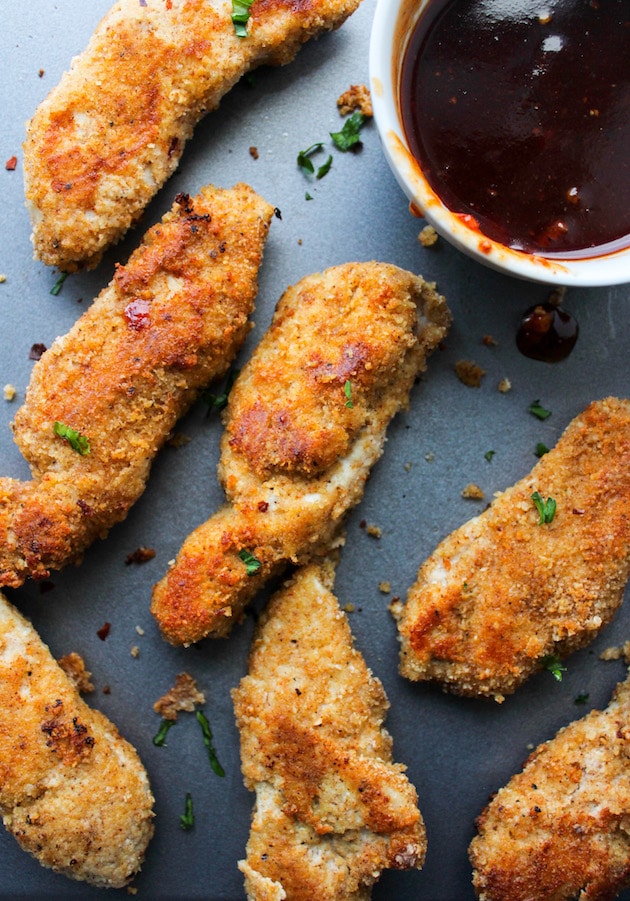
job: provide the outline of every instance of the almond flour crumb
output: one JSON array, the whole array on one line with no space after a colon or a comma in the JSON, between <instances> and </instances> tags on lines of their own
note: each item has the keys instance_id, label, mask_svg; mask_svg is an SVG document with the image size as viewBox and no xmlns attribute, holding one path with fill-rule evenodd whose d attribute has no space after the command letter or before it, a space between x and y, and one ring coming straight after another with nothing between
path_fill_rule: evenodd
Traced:
<instances>
[{"instance_id":1,"label":"almond flour crumb","mask_svg":"<svg viewBox=\"0 0 630 901\"><path fill-rule=\"evenodd\" d=\"M382 535L382 531L380 527L372 524L366 525L366 531L369 536L376 539L380 539Z\"/></svg>"},{"instance_id":2,"label":"almond flour crumb","mask_svg":"<svg viewBox=\"0 0 630 901\"><path fill-rule=\"evenodd\" d=\"M355 605L352 603L346 603L343 608L344 612L349 613L351 613L355 611Z\"/></svg>"},{"instance_id":3,"label":"almond flour crumb","mask_svg":"<svg viewBox=\"0 0 630 901\"><path fill-rule=\"evenodd\" d=\"M132 657L137 658L138 658L140 654L140 650L138 646L136 646L138 645L132 646L130 653Z\"/></svg>"},{"instance_id":4,"label":"almond flour crumb","mask_svg":"<svg viewBox=\"0 0 630 901\"><path fill-rule=\"evenodd\" d=\"M505 376L498 384L498 390L502 393L506 393L510 391L512 387L511 381Z\"/></svg>"},{"instance_id":5,"label":"almond flour crumb","mask_svg":"<svg viewBox=\"0 0 630 901\"><path fill-rule=\"evenodd\" d=\"M139 636L143 636L145 634L145 630L140 626L138 624L135 628L136 631Z\"/></svg>"},{"instance_id":6,"label":"almond flour crumb","mask_svg":"<svg viewBox=\"0 0 630 901\"><path fill-rule=\"evenodd\" d=\"M485 370L473 361L467 360L460 360L455 365L455 369L457 376L464 385L477 388L480 387L481 382L486 373Z\"/></svg>"},{"instance_id":7,"label":"almond flour crumb","mask_svg":"<svg viewBox=\"0 0 630 901\"><path fill-rule=\"evenodd\" d=\"M0 284L2 284L6 282L6 275L4 274L0 274Z\"/></svg>"},{"instance_id":8,"label":"almond flour crumb","mask_svg":"<svg viewBox=\"0 0 630 901\"><path fill-rule=\"evenodd\" d=\"M365 116L369 118L373 117L373 111L370 92L366 85L360 84L358 85L353 85L347 90L341 94L337 101L337 105L340 113L343 117L354 111L358 110Z\"/></svg>"},{"instance_id":9,"label":"almond flour crumb","mask_svg":"<svg viewBox=\"0 0 630 901\"><path fill-rule=\"evenodd\" d=\"M83 658L77 652L71 652L58 660L59 665L81 694L93 692L94 686L91 680L91 672L86 669Z\"/></svg>"},{"instance_id":10,"label":"almond flour crumb","mask_svg":"<svg viewBox=\"0 0 630 901\"><path fill-rule=\"evenodd\" d=\"M418 240L423 247L429 247L436 244L439 236L434 227L430 225L426 225L420 232L418 236Z\"/></svg>"},{"instance_id":11,"label":"almond flour crumb","mask_svg":"<svg viewBox=\"0 0 630 901\"><path fill-rule=\"evenodd\" d=\"M251 157L256 161L259 157L259 153L257 147L253 146L249 146L249 153Z\"/></svg>"},{"instance_id":12,"label":"almond flour crumb","mask_svg":"<svg viewBox=\"0 0 630 901\"><path fill-rule=\"evenodd\" d=\"M388 581L383 581L379 583L379 591L384 594L389 594L391 591L391 583Z\"/></svg>"},{"instance_id":13,"label":"almond flour crumb","mask_svg":"<svg viewBox=\"0 0 630 901\"><path fill-rule=\"evenodd\" d=\"M466 499L471 499L480 500L484 498L484 492L479 486L474 483L470 483L461 491L461 496Z\"/></svg>"},{"instance_id":14,"label":"almond flour crumb","mask_svg":"<svg viewBox=\"0 0 630 901\"><path fill-rule=\"evenodd\" d=\"M3 391L4 399L9 402L13 401L16 395L16 390L14 385L10 384L5 384Z\"/></svg>"},{"instance_id":15,"label":"almond flour crumb","mask_svg":"<svg viewBox=\"0 0 630 901\"><path fill-rule=\"evenodd\" d=\"M489 347L497 347L498 343L496 339L491 335L487 334L483 336L482 341L483 345Z\"/></svg>"},{"instance_id":16,"label":"almond flour crumb","mask_svg":"<svg viewBox=\"0 0 630 901\"><path fill-rule=\"evenodd\" d=\"M617 660L623 658L626 665L630 665L630 641L626 641L623 645L617 647L613 646L605 649L600 655L600 660L608 661Z\"/></svg>"},{"instance_id":17,"label":"almond flour crumb","mask_svg":"<svg viewBox=\"0 0 630 901\"><path fill-rule=\"evenodd\" d=\"M193 712L196 705L201 705L205 703L205 695L197 689L196 683L192 676L185 672L176 677L175 685L163 696L154 703L153 708L155 712L161 715L163 719L176 720L179 711Z\"/></svg>"}]
</instances>

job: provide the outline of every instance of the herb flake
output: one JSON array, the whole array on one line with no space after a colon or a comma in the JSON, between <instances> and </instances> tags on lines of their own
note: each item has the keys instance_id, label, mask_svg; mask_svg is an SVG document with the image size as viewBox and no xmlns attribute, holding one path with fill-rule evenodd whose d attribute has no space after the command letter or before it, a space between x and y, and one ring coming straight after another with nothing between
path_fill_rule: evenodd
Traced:
<instances>
[{"instance_id":1,"label":"herb flake","mask_svg":"<svg viewBox=\"0 0 630 901\"><path fill-rule=\"evenodd\" d=\"M250 16L250 8L255 0L232 0L232 11L231 18L234 25L235 34L239 37L243 38L248 36L247 26Z\"/></svg>"},{"instance_id":2,"label":"herb flake","mask_svg":"<svg viewBox=\"0 0 630 901\"><path fill-rule=\"evenodd\" d=\"M262 565L260 561L249 551L246 549L241 549L238 553L239 557L246 566L246 571L248 576L253 576L258 572Z\"/></svg>"},{"instance_id":3,"label":"herb flake","mask_svg":"<svg viewBox=\"0 0 630 901\"><path fill-rule=\"evenodd\" d=\"M345 407L353 409L352 392L352 386L350 380L346 380L344 387L344 393L346 398Z\"/></svg>"},{"instance_id":4,"label":"herb flake","mask_svg":"<svg viewBox=\"0 0 630 901\"><path fill-rule=\"evenodd\" d=\"M224 389L220 394L216 395L207 391L202 392L202 399L208 406L207 416L209 416L214 412L219 412L224 409L228 402L229 394L237 378L240 373L240 369L232 369L229 373L226 380Z\"/></svg>"},{"instance_id":5,"label":"herb flake","mask_svg":"<svg viewBox=\"0 0 630 901\"><path fill-rule=\"evenodd\" d=\"M553 655L548 655L542 658L541 663L543 668L547 669L553 676L555 680L559 682L562 681L562 673L566 671L566 667L562 665L562 661L558 655L552 654Z\"/></svg>"},{"instance_id":6,"label":"herb flake","mask_svg":"<svg viewBox=\"0 0 630 901\"><path fill-rule=\"evenodd\" d=\"M341 130L330 134L331 138L338 149L343 152L347 152L361 143L359 135L360 130L367 118L361 111L357 110L352 115L347 118Z\"/></svg>"},{"instance_id":7,"label":"herb flake","mask_svg":"<svg viewBox=\"0 0 630 901\"><path fill-rule=\"evenodd\" d=\"M299 152L297 158L297 165L306 175L315 175L316 179L320 179L326 175L331 168L333 160L332 155L329 155L326 161L316 170L311 157L323 148L323 142L317 142L306 149Z\"/></svg>"},{"instance_id":8,"label":"herb flake","mask_svg":"<svg viewBox=\"0 0 630 901\"><path fill-rule=\"evenodd\" d=\"M69 273L65 272L60 274L57 280L51 289L50 292L51 295L56 296L60 293L62 287Z\"/></svg>"},{"instance_id":9,"label":"herb flake","mask_svg":"<svg viewBox=\"0 0 630 901\"><path fill-rule=\"evenodd\" d=\"M194 826L194 815L192 797L188 791L185 798L185 812L180 817L180 822L181 828L185 831L191 830Z\"/></svg>"},{"instance_id":10,"label":"herb flake","mask_svg":"<svg viewBox=\"0 0 630 901\"><path fill-rule=\"evenodd\" d=\"M551 411L548 410L541 405L539 400L535 400L529 405L528 411L542 421L546 420L551 415Z\"/></svg>"},{"instance_id":11,"label":"herb flake","mask_svg":"<svg viewBox=\"0 0 630 901\"><path fill-rule=\"evenodd\" d=\"M539 514L539 525L548 524L552 522L555 516L557 505L555 499L548 497L546 502L537 490L530 496Z\"/></svg>"},{"instance_id":12,"label":"herb flake","mask_svg":"<svg viewBox=\"0 0 630 901\"><path fill-rule=\"evenodd\" d=\"M549 448L542 442L537 442L535 449L535 455L540 458L549 452Z\"/></svg>"},{"instance_id":13,"label":"herb flake","mask_svg":"<svg viewBox=\"0 0 630 901\"><path fill-rule=\"evenodd\" d=\"M496 452L493 450L489 450L484 454L484 458L485 458L487 462L491 462L492 459Z\"/></svg>"},{"instance_id":14,"label":"herb flake","mask_svg":"<svg viewBox=\"0 0 630 901\"><path fill-rule=\"evenodd\" d=\"M53 425L54 434L68 441L73 450L82 455L88 455L90 452L90 443L88 438L73 428L59 421L55 421Z\"/></svg>"},{"instance_id":15,"label":"herb flake","mask_svg":"<svg viewBox=\"0 0 630 901\"><path fill-rule=\"evenodd\" d=\"M158 747L165 747L167 734L172 726L175 724L175 720L163 719L158 731L152 740L153 744Z\"/></svg>"},{"instance_id":16,"label":"herb flake","mask_svg":"<svg viewBox=\"0 0 630 901\"><path fill-rule=\"evenodd\" d=\"M218 759L213 744L213 737L209 722L203 712L198 710L196 713L196 717L201 727L203 736L203 740L207 750L210 763L215 774L221 777L225 777L225 772Z\"/></svg>"}]
</instances>

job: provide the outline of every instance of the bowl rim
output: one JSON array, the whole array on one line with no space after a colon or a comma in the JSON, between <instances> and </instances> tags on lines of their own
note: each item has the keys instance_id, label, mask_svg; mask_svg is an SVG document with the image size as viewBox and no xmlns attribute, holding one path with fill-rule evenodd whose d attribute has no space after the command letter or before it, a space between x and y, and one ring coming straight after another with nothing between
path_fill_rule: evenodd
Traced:
<instances>
[{"instance_id":1,"label":"bowl rim","mask_svg":"<svg viewBox=\"0 0 630 901\"><path fill-rule=\"evenodd\" d=\"M432 189L423 175L417 161L410 152L402 124L398 96L398 76L407 40L420 15L432 0L377 0L371 28L369 48L369 79L374 117L385 156L396 179L409 200L412 213L425 219L440 235L467 255L490 267L525 280L557 285L591 287L630 283L630 245L595 256L583 257L547 256L516 251L489 238L476 229L473 218L450 211Z\"/></svg>"}]
</instances>

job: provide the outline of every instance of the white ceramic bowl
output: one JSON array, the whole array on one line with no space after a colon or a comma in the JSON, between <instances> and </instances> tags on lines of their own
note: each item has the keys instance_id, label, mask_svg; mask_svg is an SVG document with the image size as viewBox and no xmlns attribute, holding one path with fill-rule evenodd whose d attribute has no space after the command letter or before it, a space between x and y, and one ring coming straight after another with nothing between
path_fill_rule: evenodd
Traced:
<instances>
[{"instance_id":1,"label":"white ceramic bowl","mask_svg":"<svg viewBox=\"0 0 630 901\"><path fill-rule=\"evenodd\" d=\"M387 160L400 185L411 202L412 210L426 219L440 235L465 253L486 265L517 277L542 283L569 286L601 286L630 282L630 246L601 255L565 258L544 256L516 251L486 237L448 209L431 188L409 149L401 119L399 96L399 79L401 66L408 40L420 16L432 0L377 0L370 41L370 83L375 119Z\"/></svg>"}]
</instances>

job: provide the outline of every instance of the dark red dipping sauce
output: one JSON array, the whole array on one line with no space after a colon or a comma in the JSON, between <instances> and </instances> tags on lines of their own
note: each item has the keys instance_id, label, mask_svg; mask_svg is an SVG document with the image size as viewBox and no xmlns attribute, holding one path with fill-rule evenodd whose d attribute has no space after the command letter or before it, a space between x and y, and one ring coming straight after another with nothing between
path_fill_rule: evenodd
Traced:
<instances>
[{"instance_id":1,"label":"dark red dipping sauce","mask_svg":"<svg viewBox=\"0 0 630 901\"><path fill-rule=\"evenodd\" d=\"M484 235L510 247L532 253L587 256L630 244L630 0L434 0L417 24L402 65L400 101L406 137L433 190L451 211L472 215Z\"/></svg>"}]
</instances>

